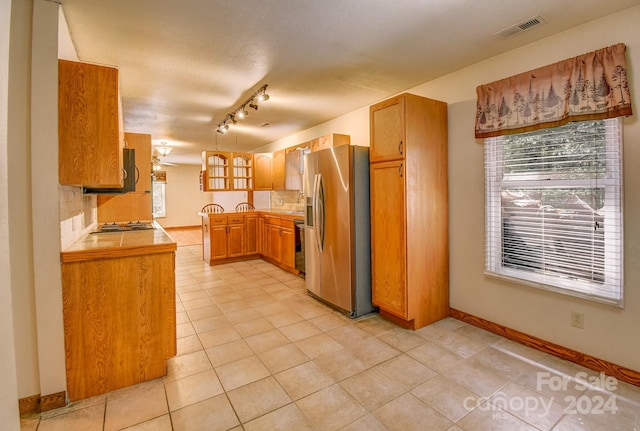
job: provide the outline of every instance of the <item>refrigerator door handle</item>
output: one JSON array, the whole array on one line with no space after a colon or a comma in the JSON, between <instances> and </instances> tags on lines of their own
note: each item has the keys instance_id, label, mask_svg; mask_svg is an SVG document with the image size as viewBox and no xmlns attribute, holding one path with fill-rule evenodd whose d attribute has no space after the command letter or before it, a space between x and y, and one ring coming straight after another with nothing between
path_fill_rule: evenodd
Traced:
<instances>
[{"instance_id":1,"label":"refrigerator door handle","mask_svg":"<svg viewBox=\"0 0 640 431\"><path fill-rule=\"evenodd\" d=\"M314 200L315 212L314 216L315 220L316 241L319 253L322 253L324 249L325 227L325 219L324 196L324 190L322 174L317 174L316 177L315 191Z\"/></svg>"}]
</instances>

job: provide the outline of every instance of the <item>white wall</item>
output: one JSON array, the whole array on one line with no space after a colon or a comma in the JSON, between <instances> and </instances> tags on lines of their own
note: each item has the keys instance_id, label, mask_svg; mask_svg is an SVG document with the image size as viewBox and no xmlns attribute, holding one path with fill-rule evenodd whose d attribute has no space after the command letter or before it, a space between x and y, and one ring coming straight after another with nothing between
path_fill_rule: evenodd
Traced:
<instances>
[{"instance_id":1,"label":"white wall","mask_svg":"<svg viewBox=\"0 0 640 431\"><path fill-rule=\"evenodd\" d=\"M66 390L66 375L62 302L61 268L59 254L61 245L60 232L57 163L51 164L58 159L58 46L59 4L44 0L34 0L32 37L31 42L31 116L30 121L31 155L31 218L33 249L35 294L40 390L41 396L49 395Z\"/></svg>"},{"instance_id":2,"label":"white wall","mask_svg":"<svg viewBox=\"0 0 640 431\"><path fill-rule=\"evenodd\" d=\"M60 248L58 205L57 163L51 164L51 160L57 160L57 57L59 10L58 4L43 0L13 0L11 18L11 37L9 71L8 151L8 172L13 184L8 193L10 280L6 285L11 287L13 318L16 363L14 371L18 386L17 399L39 394L47 395L66 390L59 252Z\"/></svg>"},{"instance_id":3,"label":"white wall","mask_svg":"<svg viewBox=\"0 0 640 431\"><path fill-rule=\"evenodd\" d=\"M627 62L635 112L640 109L640 5L495 57L408 90L408 92L444 101L449 104L450 269L450 305L454 308L635 370L640 370L640 342L637 334L640 327L640 266L636 264L640 259L640 177L634 172L640 164L640 127L637 114L624 120L624 150L625 290L625 309L601 304L486 277L484 273L484 179L482 142L474 138L476 86L621 42L627 44ZM349 114L263 147L259 151L274 151L328 133L342 133L351 135L353 144L366 145L369 139L368 106ZM581 330L570 326L570 311L584 312L585 328Z\"/></svg>"},{"instance_id":4,"label":"white wall","mask_svg":"<svg viewBox=\"0 0 640 431\"><path fill-rule=\"evenodd\" d=\"M13 0L12 14L10 63L9 110L9 139L8 158L11 162L8 167L9 176L12 180L12 186L9 190L9 222L11 227L9 237L12 269L11 274L11 283L13 294L13 301L16 360L18 383L18 394L20 398L40 393L36 330L33 252L31 222L31 207L30 146L28 145L30 132L30 61L31 51L30 47L33 7L31 2L22 2Z\"/></svg>"},{"instance_id":5,"label":"white wall","mask_svg":"<svg viewBox=\"0 0 640 431\"><path fill-rule=\"evenodd\" d=\"M0 7L0 175L0 343L3 347L0 351L0 419L3 429L14 430L20 430L18 410L18 396L16 370L16 363L13 333L14 329L12 303L11 260L9 238L9 220L8 209L9 205L8 188L8 113L10 109L8 104L10 52L10 30L16 26L12 21L12 6L10 0L0 0Z\"/></svg>"},{"instance_id":6,"label":"white wall","mask_svg":"<svg viewBox=\"0 0 640 431\"><path fill-rule=\"evenodd\" d=\"M636 263L640 260L640 177L634 173L640 160L640 126L637 115L624 119L624 180L625 308L622 309L490 278L483 275L484 255L484 181L482 141L474 139L476 86L621 42L627 45L628 70L635 112L640 109L640 88L633 85L640 82L640 6L638 6L587 24L485 61L410 90L415 93L444 100L449 103L450 263L451 307L635 370L640 370L640 344L637 330L640 326L640 269ZM570 311L584 312L585 328L581 330L570 326Z\"/></svg>"},{"instance_id":7,"label":"white wall","mask_svg":"<svg viewBox=\"0 0 640 431\"><path fill-rule=\"evenodd\" d=\"M212 203L213 198L212 193L204 193L199 190L199 183L200 165L180 165L175 167L169 166L163 166L166 173L167 182L166 189L166 217L158 218L157 221L164 227L200 226L201 222L201 218L196 214L205 204Z\"/></svg>"}]
</instances>

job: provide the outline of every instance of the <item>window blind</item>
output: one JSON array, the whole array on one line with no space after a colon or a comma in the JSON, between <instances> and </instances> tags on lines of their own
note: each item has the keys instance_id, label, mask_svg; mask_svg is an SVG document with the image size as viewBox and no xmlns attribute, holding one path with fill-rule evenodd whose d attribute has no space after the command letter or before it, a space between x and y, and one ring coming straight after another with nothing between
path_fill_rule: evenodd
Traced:
<instances>
[{"instance_id":1,"label":"window blind","mask_svg":"<svg viewBox=\"0 0 640 431\"><path fill-rule=\"evenodd\" d=\"M533 132L489 138L485 139L486 215L486 240L485 261L487 273L520 281L535 286L621 305L623 300L622 281L622 198L621 157L622 142L621 120L617 119L575 122L560 127L538 130Z\"/></svg>"}]
</instances>

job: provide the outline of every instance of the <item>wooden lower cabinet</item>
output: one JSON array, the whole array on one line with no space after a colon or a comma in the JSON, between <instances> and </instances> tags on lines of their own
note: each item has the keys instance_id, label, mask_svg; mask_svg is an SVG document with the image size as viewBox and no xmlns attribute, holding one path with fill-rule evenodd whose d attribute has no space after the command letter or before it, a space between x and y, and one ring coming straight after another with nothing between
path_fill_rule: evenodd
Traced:
<instances>
[{"instance_id":1,"label":"wooden lower cabinet","mask_svg":"<svg viewBox=\"0 0 640 431\"><path fill-rule=\"evenodd\" d=\"M295 230L293 218L287 217L277 217L256 212L255 213L229 214L202 214L203 260L210 265L218 264L261 257L292 273L299 274L295 267Z\"/></svg>"},{"instance_id":2,"label":"wooden lower cabinet","mask_svg":"<svg viewBox=\"0 0 640 431\"><path fill-rule=\"evenodd\" d=\"M96 259L62 264L63 315L68 398L72 401L82 399L166 375L166 359L176 355L175 263L175 252L114 258Z\"/></svg>"},{"instance_id":3,"label":"wooden lower cabinet","mask_svg":"<svg viewBox=\"0 0 640 431\"><path fill-rule=\"evenodd\" d=\"M258 214L207 214L201 213L203 242L203 260L210 265L225 263L238 260L242 260L249 256L258 256L259 237L258 226Z\"/></svg>"},{"instance_id":4,"label":"wooden lower cabinet","mask_svg":"<svg viewBox=\"0 0 640 431\"><path fill-rule=\"evenodd\" d=\"M227 257L230 258L240 257L245 255L245 226L244 224L245 220L243 215L229 215L227 218L227 235L226 239L227 247Z\"/></svg>"},{"instance_id":5,"label":"wooden lower cabinet","mask_svg":"<svg viewBox=\"0 0 640 431\"><path fill-rule=\"evenodd\" d=\"M404 161L400 160L391 162L371 164L370 171L370 187L372 192L370 196L372 243L372 247L375 251L372 255L372 285L376 286L372 291L372 302L382 309L392 313L406 320L412 320L413 316L409 315L409 301L406 280L406 251L404 176Z\"/></svg>"},{"instance_id":6,"label":"wooden lower cabinet","mask_svg":"<svg viewBox=\"0 0 640 431\"><path fill-rule=\"evenodd\" d=\"M295 243L294 228L289 228L281 227L280 233L281 237L281 263L287 267L291 268L295 268Z\"/></svg>"},{"instance_id":7,"label":"wooden lower cabinet","mask_svg":"<svg viewBox=\"0 0 640 431\"><path fill-rule=\"evenodd\" d=\"M245 255L251 255L258 254L259 233L258 232L258 214L246 214L244 226L245 230Z\"/></svg>"},{"instance_id":8,"label":"wooden lower cabinet","mask_svg":"<svg viewBox=\"0 0 640 431\"><path fill-rule=\"evenodd\" d=\"M262 254L266 260L292 272L297 272L295 269L295 246L294 223L292 219L276 217L265 217L264 235L266 239L265 253Z\"/></svg>"}]
</instances>

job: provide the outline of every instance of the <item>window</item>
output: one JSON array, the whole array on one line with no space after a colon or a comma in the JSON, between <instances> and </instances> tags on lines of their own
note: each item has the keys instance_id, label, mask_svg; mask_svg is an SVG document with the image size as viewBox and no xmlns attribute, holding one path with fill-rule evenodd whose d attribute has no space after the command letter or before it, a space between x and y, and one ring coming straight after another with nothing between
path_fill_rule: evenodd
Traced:
<instances>
[{"instance_id":1,"label":"window","mask_svg":"<svg viewBox=\"0 0 640 431\"><path fill-rule=\"evenodd\" d=\"M518 134L487 138L485 144L486 210L486 239L485 266L487 274L496 275L539 287L619 305L623 303L622 274L622 205L621 154L622 146L621 119L575 122L559 127Z\"/></svg>"},{"instance_id":2,"label":"window","mask_svg":"<svg viewBox=\"0 0 640 431\"><path fill-rule=\"evenodd\" d=\"M153 187L152 202L153 208L152 210L154 218L162 217L166 217L165 196L166 186L166 182L162 181L153 181Z\"/></svg>"}]
</instances>

